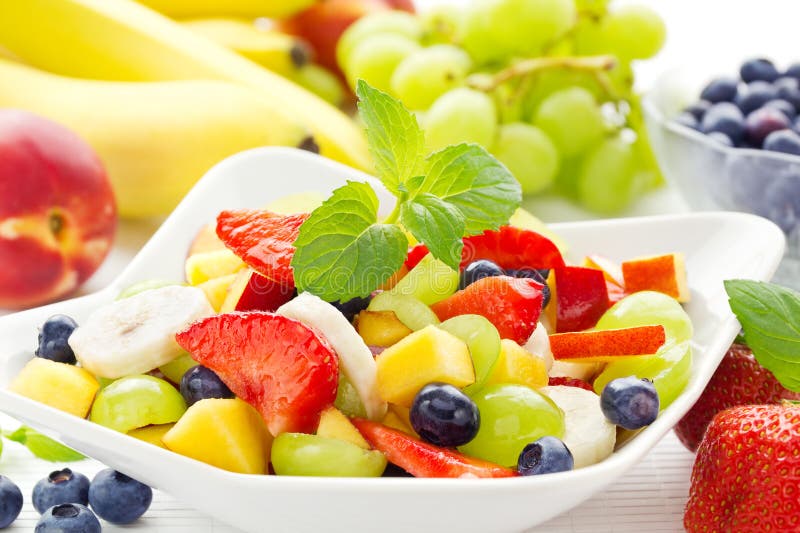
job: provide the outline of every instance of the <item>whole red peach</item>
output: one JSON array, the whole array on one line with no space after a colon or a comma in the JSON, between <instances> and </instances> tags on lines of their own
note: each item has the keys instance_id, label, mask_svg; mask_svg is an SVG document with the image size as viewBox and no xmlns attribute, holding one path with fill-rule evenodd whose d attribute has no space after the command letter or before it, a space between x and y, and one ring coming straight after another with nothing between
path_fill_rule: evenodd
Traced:
<instances>
[{"instance_id":1,"label":"whole red peach","mask_svg":"<svg viewBox=\"0 0 800 533\"><path fill-rule=\"evenodd\" d=\"M51 301L75 290L99 267L111 248L116 227L116 206L111 186L102 164L90 146L69 129L48 119L20 110L0 108L0 308L18 309Z\"/></svg>"}]
</instances>

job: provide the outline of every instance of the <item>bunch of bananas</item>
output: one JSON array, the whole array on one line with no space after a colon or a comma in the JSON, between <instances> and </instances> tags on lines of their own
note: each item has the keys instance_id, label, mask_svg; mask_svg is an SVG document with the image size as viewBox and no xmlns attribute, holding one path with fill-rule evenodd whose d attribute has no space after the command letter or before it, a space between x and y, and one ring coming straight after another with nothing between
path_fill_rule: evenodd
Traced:
<instances>
[{"instance_id":1,"label":"bunch of bananas","mask_svg":"<svg viewBox=\"0 0 800 533\"><path fill-rule=\"evenodd\" d=\"M370 160L361 129L335 106L301 86L316 85L321 73L310 68L307 48L292 36L257 29L251 22L256 16L287 17L317 0L140 0L11 0L0 2L0 107L16 107L46 116L73 129L91 144L108 168L122 217L142 217L165 214L171 210L200 176L221 159L239 151L263 145L300 146L312 135L322 154L361 169L369 168ZM315 90L335 100L335 91ZM181 17L180 23L165 16Z\"/></svg>"}]
</instances>

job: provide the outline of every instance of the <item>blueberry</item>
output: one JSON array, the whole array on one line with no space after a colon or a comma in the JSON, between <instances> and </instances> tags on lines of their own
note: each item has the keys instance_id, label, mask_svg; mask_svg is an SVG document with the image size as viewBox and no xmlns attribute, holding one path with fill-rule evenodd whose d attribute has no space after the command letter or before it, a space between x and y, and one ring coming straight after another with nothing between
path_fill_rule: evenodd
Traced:
<instances>
[{"instance_id":1,"label":"blueberry","mask_svg":"<svg viewBox=\"0 0 800 533\"><path fill-rule=\"evenodd\" d=\"M89 501L92 508L97 515L107 521L116 524L128 524L134 522L146 512L152 501L152 489L145 485L121 473L109 468L100 471L92 480L89 490Z\"/></svg>"},{"instance_id":2,"label":"blueberry","mask_svg":"<svg viewBox=\"0 0 800 533\"><path fill-rule=\"evenodd\" d=\"M788 67L784 75L786 76L795 78L800 80L800 63L794 63Z\"/></svg>"},{"instance_id":3,"label":"blueberry","mask_svg":"<svg viewBox=\"0 0 800 533\"><path fill-rule=\"evenodd\" d=\"M574 460L572 454L562 440L552 436L544 436L525 446L519 456L517 468L519 474L524 476L554 473L572 470L574 466Z\"/></svg>"},{"instance_id":4,"label":"blueberry","mask_svg":"<svg viewBox=\"0 0 800 533\"><path fill-rule=\"evenodd\" d=\"M800 135L792 130L784 129L785 130L775 131L769 134L764 140L763 147L766 150L781 152L796 155L800 155Z\"/></svg>"},{"instance_id":5,"label":"blueberry","mask_svg":"<svg viewBox=\"0 0 800 533\"><path fill-rule=\"evenodd\" d=\"M725 146L733 147L734 145L733 141L725 134L721 132L712 132L708 134L708 137Z\"/></svg>"},{"instance_id":6,"label":"blueberry","mask_svg":"<svg viewBox=\"0 0 800 533\"><path fill-rule=\"evenodd\" d=\"M733 104L726 102L722 102L712 106L705 115L703 119L701 128L704 133L710 133L716 131L726 134L736 144L744 138L744 117L740 109Z\"/></svg>"},{"instance_id":7,"label":"blueberry","mask_svg":"<svg viewBox=\"0 0 800 533\"><path fill-rule=\"evenodd\" d=\"M770 82L778 78L780 75L773 63L767 59L761 58L756 58L747 61L742 64L740 70L740 75L743 81L748 82L759 80Z\"/></svg>"},{"instance_id":8,"label":"blueberry","mask_svg":"<svg viewBox=\"0 0 800 533\"><path fill-rule=\"evenodd\" d=\"M706 111L711 107L712 103L706 100L700 100L692 104L691 104L684 109L684 112L689 113L694 116L697 121L701 121Z\"/></svg>"},{"instance_id":9,"label":"blueberry","mask_svg":"<svg viewBox=\"0 0 800 533\"><path fill-rule=\"evenodd\" d=\"M772 84L776 90L776 94L777 98L787 101L794 106L795 110L800 110L800 80L792 77L785 77L777 80Z\"/></svg>"},{"instance_id":10,"label":"blueberry","mask_svg":"<svg viewBox=\"0 0 800 533\"><path fill-rule=\"evenodd\" d=\"M776 109L780 111L790 120L794 119L796 115L796 109L794 105L788 101L783 99L778 99L772 100L766 103L762 108Z\"/></svg>"},{"instance_id":11,"label":"blueberry","mask_svg":"<svg viewBox=\"0 0 800 533\"><path fill-rule=\"evenodd\" d=\"M601 395L601 408L606 418L612 423L627 429L638 429L650 424L656 419L659 409L659 397L652 381L645 379L640 379L634 376L613 379L604 388Z\"/></svg>"},{"instance_id":12,"label":"blueberry","mask_svg":"<svg viewBox=\"0 0 800 533\"><path fill-rule=\"evenodd\" d=\"M189 407L198 401L211 398L233 398L234 394L213 370L203 366L197 365L186 371L181 380L180 387L180 391Z\"/></svg>"},{"instance_id":13,"label":"blueberry","mask_svg":"<svg viewBox=\"0 0 800 533\"><path fill-rule=\"evenodd\" d=\"M4 529L13 523L19 515L23 504L23 496L17 485L13 483L10 479L4 476L0 475L0 529Z\"/></svg>"},{"instance_id":14,"label":"blueberry","mask_svg":"<svg viewBox=\"0 0 800 533\"><path fill-rule=\"evenodd\" d=\"M410 411L410 421L412 426L421 438L435 445L449 447L462 445L472 440L477 433L480 425L480 418L478 409L475 403L460 390L452 385L444 383L430 383L421 389L415 396Z\"/></svg>"},{"instance_id":15,"label":"blueberry","mask_svg":"<svg viewBox=\"0 0 800 533\"><path fill-rule=\"evenodd\" d=\"M769 101L778 98L777 89L770 83L763 81L754 81L739 89L734 100L735 103L745 115L761 107Z\"/></svg>"},{"instance_id":16,"label":"blueberry","mask_svg":"<svg viewBox=\"0 0 800 533\"><path fill-rule=\"evenodd\" d=\"M790 122L784 113L777 109L767 107L763 107L752 112L746 117L745 122L746 138L755 146L761 146L765 138L772 132L786 129L790 127Z\"/></svg>"},{"instance_id":17,"label":"blueberry","mask_svg":"<svg viewBox=\"0 0 800 533\"><path fill-rule=\"evenodd\" d=\"M462 289L483 278L504 275L505 271L495 263L489 260L479 259L468 264L461 273L458 289Z\"/></svg>"},{"instance_id":18,"label":"blueberry","mask_svg":"<svg viewBox=\"0 0 800 533\"><path fill-rule=\"evenodd\" d=\"M36 525L35 529L35 533L101 533L101 525L95 514L82 504L68 503L54 506L45 510Z\"/></svg>"},{"instance_id":19,"label":"blueberry","mask_svg":"<svg viewBox=\"0 0 800 533\"><path fill-rule=\"evenodd\" d=\"M51 507L61 504L70 503L75 503L87 506L88 502L89 479L81 473L73 472L68 468L51 472L49 476L39 481L34 487L32 495L32 501L36 510L41 514Z\"/></svg>"},{"instance_id":20,"label":"blueberry","mask_svg":"<svg viewBox=\"0 0 800 533\"><path fill-rule=\"evenodd\" d=\"M76 364L76 359L73 351L68 343L68 339L77 326L77 323L70 317L63 315L54 315L47 319L41 327L39 332L38 339L39 344L35 352L36 356L57 362L71 364Z\"/></svg>"},{"instance_id":21,"label":"blueberry","mask_svg":"<svg viewBox=\"0 0 800 533\"><path fill-rule=\"evenodd\" d=\"M697 118L692 114L688 112L681 112L675 119L676 122L680 124L695 130L699 130L700 124Z\"/></svg>"},{"instance_id":22,"label":"blueberry","mask_svg":"<svg viewBox=\"0 0 800 533\"><path fill-rule=\"evenodd\" d=\"M724 77L713 80L705 87L701 93L701 99L711 102L712 104L722 102L731 102L736 96L739 80L731 77Z\"/></svg>"},{"instance_id":23,"label":"blueberry","mask_svg":"<svg viewBox=\"0 0 800 533\"><path fill-rule=\"evenodd\" d=\"M533 279L543 285L542 291L543 299L542 308L547 306L551 298L551 292L547 284L546 280L549 275L549 269L539 269L521 268L523 269L509 270L508 274L517 278L524 278Z\"/></svg>"},{"instance_id":24,"label":"blueberry","mask_svg":"<svg viewBox=\"0 0 800 533\"><path fill-rule=\"evenodd\" d=\"M332 302L332 305L338 309L349 321L352 321L356 315L367 307L370 302L369 298L356 297L345 302Z\"/></svg>"}]
</instances>

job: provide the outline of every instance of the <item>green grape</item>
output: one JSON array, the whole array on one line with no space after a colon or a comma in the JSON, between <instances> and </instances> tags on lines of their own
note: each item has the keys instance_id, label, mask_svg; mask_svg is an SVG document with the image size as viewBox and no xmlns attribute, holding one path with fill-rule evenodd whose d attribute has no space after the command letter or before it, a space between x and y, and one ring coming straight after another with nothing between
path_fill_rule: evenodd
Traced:
<instances>
[{"instance_id":1,"label":"green grape","mask_svg":"<svg viewBox=\"0 0 800 533\"><path fill-rule=\"evenodd\" d=\"M376 35L385 35L389 34L402 36L416 42L420 40L423 32L421 23L417 17L403 11L388 10L371 13L359 19L348 27L337 42L336 53L337 62L341 69L346 71L349 65L351 55L356 46L368 37Z\"/></svg>"},{"instance_id":2,"label":"green grape","mask_svg":"<svg viewBox=\"0 0 800 533\"><path fill-rule=\"evenodd\" d=\"M559 170L554 183L554 190L559 194L568 198L577 200L577 183L583 162L583 158L579 156L560 160Z\"/></svg>"},{"instance_id":3,"label":"green grape","mask_svg":"<svg viewBox=\"0 0 800 533\"><path fill-rule=\"evenodd\" d=\"M446 298L455 293L458 288L459 278L459 273L441 261L436 258L432 254L428 254L391 289L390 293L411 296L415 298L426 305L431 305Z\"/></svg>"},{"instance_id":4,"label":"green grape","mask_svg":"<svg viewBox=\"0 0 800 533\"><path fill-rule=\"evenodd\" d=\"M301 86L315 94L324 100L337 107L343 104L345 97L345 89L337 76L328 70L316 64L307 64L296 71L292 79Z\"/></svg>"},{"instance_id":5,"label":"green grape","mask_svg":"<svg viewBox=\"0 0 800 533\"><path fill-rule=\"evenodd\" d=\"M340 372L338 382L337 395L333 405L348 417L367 418L366 410L358 392L352 384L346 377L345 374Z\"/></svg>"},{"instance_id":6,"label":"green grape","mask_svg":"<svg viewBox=\"0 0 800 533\"><path fill-rule=\"evenodd\" d=\"M581 56L589 56L605 54L609 52L608 44L605 41L602 20L592 17L580 17L572 31L571 38L573 42L575 53Z\"/></svg>"},{"instance_id":7,"label":"green grape","mask_svg":"<svg viewBox=\"0 0 800 533\"><path fill-rule=\"evenodd\" d=\"M391 78L391 88L393 92L408 108L417 110L426 109L440 96L448 91L461 85L469 71L471 66L471 60L468 54L456 46L445 44L441 44L421 49L409 55L398 65Z\"/></svg>"},{"instance_id":8,"label":"green grape","mask_svg":"<svg viewBox=\"0 0 800 533\"><path fill-rule=\"evenodd\" d=\"M500 354L501 340L498 332L494 325L483 316L471 314L466 314L451 318L441 323L439 327L459 338L467 344L473 363L475 371L475 382L467 387L465 391L468 395L479 390L490 376Z\"/></svg>"},{"instance_id":9,"label":"green grape","mask_svg":"<svg viewBox=\"0 0 800 533\"><path fill-rule=\"evenodd\" d=\"M473 142L488 148L493 143L497 128L497 113L494 103L490 97L479 91L467 88L456 88L444 94L435 101L427 113L424 125L427 151L434 151L439 150L449 145L465 142Z\"/></svg>"},{"instance_id":10,"label":"green grape","mask_svg":"<svg viewBox=\"0 0 800 533\"><path fill-rule=\"evenodd\" d=\"M199 364L187 353L185 353L172 361L159 367L159 371L168 379L174 383L179 384L184 374L190 369Z\"/></svg>"},{"instance_id":11,"label":"green grape","mask_svg":"<svg viewBox=\"0 0 800 533\"><path fill-rule=\"evenodd\" d=\"M153 279L151 280L146 280L132 284L124 289L117 295L116 300L120 300L128 298L145 291L174 285L181 285L181 283L170 280Z\"/></svg>"},{"instance_id":12,"label":"green grape","mask_svg":"<svg viewBox=\"0 0 800 533\"><path fill-rule=\"evenodd\" d=\"M467 11L460 36L460 42L478 63L483 63L506 59L513 56L530 56L540 52L544 46L554 41L569 30L574 22L576 13L574 0L481 0L473 3Z\"/></svg>"},{"instance_id":13,"label":"green grape","mask_svg":"<svg viewBox=\"0 0 800 533\"><path fill-rule=\"evenodd\" d=\"M608 8L609 0L575 0L577 12L598 16L605 14Z\"/></svg>"},{"instance_id":14,"label":"green grape","mask_svg":"<svg viewBox=\"0 0 800 533\"><path fill-rule=\"evenodd\" d=\"M603 36L610 51L615 55L624 60L639 59L646 59L655 56L663 45L666 38L666 27L662 19L657 12L646 6L640 5L627 5L616 9L608 14L603 21Z\"/></svg>"},{"instance_id":15,"label":"green grape","mask_svg":"<svg viewBox=\"0 0 800 533\"><path fill-rule=\"evenodd\" d=\"M523 123L513 123L500 126L497 138L491 151L511 172L521 184L523 193L530 194L539 192L550 186L554 180L558 170L559 155L555 146L543 131L534 126Z\"/></svg>"},{"instance_id":16,"label":"green grape","mask_svg":"<svg viewBox=\"0 0 800 533\"><path fill-rule=\"evenodd\" d=\"M455 42L457 36L463 23L463 17L464 13L463 9L458 6L450 4L439 4L431 7L419 15L423 30L422 43L428 45Z\"/></svg>"},{"instance_id":17,"label":"green grape","mask_svg":"<svg viewBox=\"0 0 800 533\"><path fill-rule=\"evenodd\" d=\"M352 51L348 62L344 70L351 87L355 89L358 79L363 79L375 88L386 92L390 92L390 81L393 73L398 64L406 57L420 48L418 44L404 36L393 34L379 34L369 36L356 45Z\"/></svg>"},{"instance_id":18,"label":"green grape","mask_svg":"<svg viewBox=\"0 0 800 533\"><path fill-rule=\"evenodd\" d=\"M610 214L618 212L627 207L637 192L635 177L636 167L636 157L632 144L616 136L602 141L587 154L577 180L577 187L578 199L582 205L596 212Z\"/></svg>"},{"instance_id":19,"label":"green grape","mask_svg":"<svg viewBox=\"0 0 800 533\"><path fill-rule=\"evenodd\" d=\"M526 386L518 385L499 384L485 387L472 396L480 412L480 428L475 438L458 449L465 454L506 466L516 466L520 452L525 446L543 436L550 435L561 438L565 429L563 412L546 396Z\"/></svg>"},{"instance_id":20,"label":"green grape","mask_svg":"<svg viewBox=\"0 0 800 533\"><path fill-rule=\"evenodd\" d=\"M281 475L333 477L378 477L382 475L387 463L385 456L377 450L365 450L354 444L343 440L301 433L282 433L274 439L271 450L271 462L276 474Z\"/></svg>"},{"instance_id":21,"label":"green grape","mask_svg":"<svg viewBox=\"0 0 800 533\"><path fill-rule=\"evenodd\" d=\"M124 433L137 428L153 424L163 424L176 422L187 409L183 396L174 387L164 380L147 375L133 375L118 379L98 392L91 410L90 420L99 424Z\"/></svg>"},{"instance_id":22,"label":"green grape","mask_svg":"<svg viewBox=\"0 0 800 533\"><path fill-rule=\"evenodd\" d=\"M399 294L389 291L384 291L375 296L370 302L367 308L370 311L393 311L397 317L405 326L414 331L420 330L427 326L439 324L440 321L436 315L430 308L415 297L403 294Z\"/></svg>"},{"instance_id":23,"label":"green grape","mask_svg":"<svg viewBox=\"0 0 800 533\"><path fill-rule=\"evenodd\" d=\"M661 409L666 408L684 389L690 377L692 355L689 343L693 332L693 326L688 315L677 301L670 297L661 293L650 291L641 291L625 297L605 312L596 325L599 330L658 324L664 325L666 339L665 343L655 355L623 359L617 362L607 364L603 371L594 381L595 390L600 394L607 383L613 379L632 375L653 380L659 395Z\"/></svg>"},{"instance_id":24,"label":"green grape","mask_svg":"<svg viewBox=\"0 0 800 533\"><path fill-rule=\"evenodd\" d=\"M554 143L563 157L571 157L584 151L590 146L596 143L602 136L605 130L603 115L594 97L590 91L580 87L571 87L550 94L540 105L535 115L533 123L544 131Z\"/></svg>"}]
</instances>

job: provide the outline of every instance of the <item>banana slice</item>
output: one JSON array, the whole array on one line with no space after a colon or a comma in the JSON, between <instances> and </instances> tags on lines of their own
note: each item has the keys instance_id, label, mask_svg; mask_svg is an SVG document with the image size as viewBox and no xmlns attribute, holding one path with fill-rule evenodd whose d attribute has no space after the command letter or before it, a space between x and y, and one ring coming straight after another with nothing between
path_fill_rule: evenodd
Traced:
<instances>
[{"instance_id":1,"label":"banana slice","mask_svg":"<svg viewBox=\"0 0 800 533\"><path fill-rule=\"evenodd\" d=\"M566 427L563 441L572 453L576 469L594 464L603 460L613 452L616 439L616 427L606 419L601 409L599 396L594 393L581 388L568 386L546 386L539 390L553 400L564 413Z\"/></svg>"},{"instance_id":2,"label":"banana slice","mask_svg":"<svg viewBox=\"0 0 800 533\"><path fill-rule=\"evenodd\" d=\"M377 366L370 350L344 315L332 305L309 293L303 293L280 307L275 313L295 319L320 332L329 342L339 356L342 371L355 388L366 410L368 418L380 421L387 411L387 406L378 393L377 384Z\"/></svg>"},{"instance_id":3,"label":"banana slice","mask_svg":"<svg viewBox=\"0 0 800 533\"><path fill-rule=\"evenodd\" d=\"M215 314L201 288L174 285L145 291L131 297L115 301L94 311L84 323L73 332L68 341L81 365L93 375L108 378L118 378L128 375L144 373L169 362L184 353L175 340L175 334L196 320Z\"/></svg>"},{"instance_id":4,"label":"banana slice","mask_svg":"<svg viewBox=\"0 0 800 533\"><path fill-rule=\"evenodd\" d=\"M536 327L524 346L525 349L531 353L539 357L544 361L546 368L549 372L554 362L549 340L548 332L545 326L542 322L538 322Z\"/></svg>"}]
</instances>

